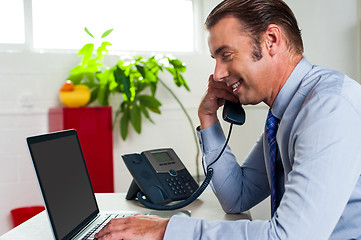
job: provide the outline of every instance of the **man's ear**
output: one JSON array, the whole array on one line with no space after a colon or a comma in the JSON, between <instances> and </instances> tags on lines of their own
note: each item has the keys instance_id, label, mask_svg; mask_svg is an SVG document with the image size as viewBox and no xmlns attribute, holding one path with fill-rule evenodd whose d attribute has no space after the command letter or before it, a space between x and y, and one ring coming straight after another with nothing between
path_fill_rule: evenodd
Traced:
<instances>
[{"instance_id":1,"label":"man's ear","mask_svg":"<svg viewBox=\"0 0 361 240\"><path fill-rule=\"evenodd\" d=\"M264 34L265 45L266 49L270 55L271 56L272 56L276 55L279 50L280 45L281 41L281 30L278 25L272 24L270 24Z\"/></svg>"}]
</instances>

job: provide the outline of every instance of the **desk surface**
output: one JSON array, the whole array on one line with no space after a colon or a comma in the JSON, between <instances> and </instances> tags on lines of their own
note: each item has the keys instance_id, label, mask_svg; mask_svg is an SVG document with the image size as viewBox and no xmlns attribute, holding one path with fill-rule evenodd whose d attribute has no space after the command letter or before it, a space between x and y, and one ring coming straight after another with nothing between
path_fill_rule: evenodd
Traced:
<instances>
[{"instance_id":1,"label":"desk surface","mask_svg":"<svg viewBox=\"0 0 361 240\"><path fill-rule=\"evenodd\" d=\"M201 218L209 220L230 220L249 219L251 218L248 212L240 214L225 214L213 193L205 191L198 199L188 206L180 210L191 210L191 217ZM41 212L41 213L15 228L0 237L0 240L35 239L40 240L44 239L45 240L54 239L53 236L49 220L45 211ZM125 200L125 193L106 193L102 194L96 194L96 197L100 211L136 211L145 212L150 210L145 208L141 204L136 201L129 201Z\"/></svg>"}]
</instances>

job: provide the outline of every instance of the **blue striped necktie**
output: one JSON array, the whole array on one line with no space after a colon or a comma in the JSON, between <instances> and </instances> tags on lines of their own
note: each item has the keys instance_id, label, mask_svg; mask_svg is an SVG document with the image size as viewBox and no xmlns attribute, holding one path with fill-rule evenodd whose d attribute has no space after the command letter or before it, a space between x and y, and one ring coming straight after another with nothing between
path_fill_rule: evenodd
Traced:
<instances>
[{"instance_id":1,"label":"blue striped necktie","mask_svg":"<svg viewBox=\"0 0 361 240\"><path fill-rule=\"evenodd\" d=\"M277 193L276 189L277 185L276 176L277 178L276 171L276 161L278 146L277 148L276 135L278 126L278 122L279 120L272 115L271 108L268 113L268 115L266 123L265 131L268 143L270 148L269 152L270 156L270 160L271 180L271 215L273 216L277 208L279 203L277 199Z\"/></svg>"}]
</instances>

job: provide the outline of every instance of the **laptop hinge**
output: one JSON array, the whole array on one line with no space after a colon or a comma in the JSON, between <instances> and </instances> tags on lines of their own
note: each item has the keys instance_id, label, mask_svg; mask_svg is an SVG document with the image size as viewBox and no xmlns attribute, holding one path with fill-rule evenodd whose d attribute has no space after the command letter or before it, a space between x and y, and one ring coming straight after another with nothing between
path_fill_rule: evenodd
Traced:
<instances>
[{"instance_id":1,"label":"laptop hinge","mask_svg":"<svg viewBox=\"0 0 361 240\"><path fill-rule=\"evenodd\" d=\"M73 237L72 236L71 240L75 239L81 235L88 230L89 226L93 224L98 218L99 220L100 214L96 214L98 215L94 218L85 226Z\"/></svg>"}]
</instances>

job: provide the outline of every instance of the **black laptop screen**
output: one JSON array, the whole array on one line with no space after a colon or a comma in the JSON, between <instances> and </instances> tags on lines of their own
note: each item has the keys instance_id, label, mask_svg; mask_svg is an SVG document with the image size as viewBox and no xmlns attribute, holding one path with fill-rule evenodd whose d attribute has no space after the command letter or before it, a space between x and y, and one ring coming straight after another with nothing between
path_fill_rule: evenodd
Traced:
<instances>
[{"instance_id":1,"label":"black laptop screen","mask_svg":"<svg viewBox=\"0 0 361 240\"><path fill-rule=\"evenodd\" d=\"M82 223L98 212L97 204L95 199L83 156L75 130L74 130L27 138L28 142L29 148L34 164L52 226L57 239L67 239L79 226Z\"/></svg>"}]
</instances>

